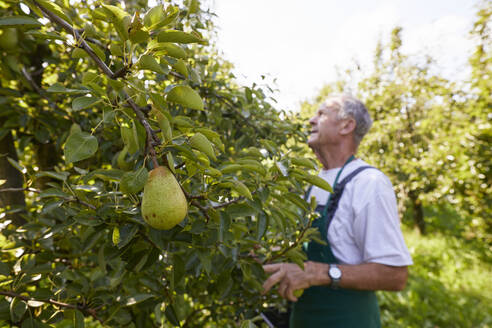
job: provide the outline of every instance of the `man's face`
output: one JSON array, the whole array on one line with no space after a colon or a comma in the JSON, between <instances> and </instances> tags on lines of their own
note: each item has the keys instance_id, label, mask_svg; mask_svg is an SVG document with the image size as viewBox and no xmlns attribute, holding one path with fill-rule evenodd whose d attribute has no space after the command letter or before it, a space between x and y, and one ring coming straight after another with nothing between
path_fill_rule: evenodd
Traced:
<instances>
[{"instance_id":1,"label":"man's face","mask_svg":"<svg viewBox=\"0 0 492 328\"><path fill-rule=\"evenodd\" d=\"M311 133L308 139L308 145L315 150L329 144L336 144L340 138L339 131L343 120L338 120L337 117L338 111L340 107L338 98L329 99L321 105L316 113L309 121L311 128Z\"/></svg>"}]
</instances>

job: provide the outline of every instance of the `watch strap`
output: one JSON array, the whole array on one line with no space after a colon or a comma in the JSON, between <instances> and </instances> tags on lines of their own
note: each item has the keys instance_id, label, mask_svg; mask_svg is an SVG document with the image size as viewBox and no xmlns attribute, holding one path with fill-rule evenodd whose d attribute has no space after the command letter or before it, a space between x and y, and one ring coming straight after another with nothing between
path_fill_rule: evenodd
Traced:
<instances>
[{"instance_id":1,"label":"watch strap","mask_svg":"<svg viewBox=\"0 0 492 328\"><path fill-rule=\"evenodd\" d=\"M333 289L338 289L340 285L341 275L341 271L339 267L335 264L329 264L329 268L328 273L329 276L331 281L330 286ZM339 272L339 276L337 277L332 275L332 269L336 270Z\"/></svg>"}]
</instances>

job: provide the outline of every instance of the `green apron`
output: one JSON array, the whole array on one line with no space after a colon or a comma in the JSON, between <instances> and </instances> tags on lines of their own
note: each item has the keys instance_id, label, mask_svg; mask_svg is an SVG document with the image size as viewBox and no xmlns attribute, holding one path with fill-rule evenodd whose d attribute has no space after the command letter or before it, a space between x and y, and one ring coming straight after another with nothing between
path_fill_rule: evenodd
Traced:
<instances>
[{"instance_id":1,"label":"green apron","mask_svg":"<svg viewBox=\"0 0 492 328\"><path fill-rule=\"evenodd\" d=\"M293 304L290 319L290 328L336 327L345 328L381 328L378 302L374 291L362 291L339 288L334 290L328 286L312 286L304 291L303 295ZM362 169L371 168L366 166L353 172L337 186L337 181L343 167L339 172L335 181L333 198L331 193L326 206L318 206L316 211L323 215L313 222L313 227L317 227L328 245L322 245L314 241L309 242L305 248L309 261L328 263L340 263L333 254L327 238L327 230L334 215L345 184Z\"/></svg>"}]
</instances>

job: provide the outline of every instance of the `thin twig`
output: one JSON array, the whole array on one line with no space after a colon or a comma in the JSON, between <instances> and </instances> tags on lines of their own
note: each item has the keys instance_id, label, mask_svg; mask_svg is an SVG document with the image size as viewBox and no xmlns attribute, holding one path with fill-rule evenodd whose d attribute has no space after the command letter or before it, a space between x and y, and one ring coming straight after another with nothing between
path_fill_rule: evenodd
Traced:
<instances>
[{"instance_id":1,"label":"thin twig","mask_svg":"<svg viewBox=\"0 0 492 328\"><path fill-rule=\"evenodd\" d=\"M279 253L273 256L269 259L265 259L262 264L266 264L270 263L279 258L285 254L290 250L298 246L303 237L305 233L310 227L312 225L308 224L301 232L299 236L294 243Z\"/></svg>"},{"instance_id":2,"label":"thin twig","mask_svg":"<svg viewBox=\"0 0 492 328\"><path fill-rule=\"evenodd\" d=\"M214 209L222 208L227 206L238 202L244 200L244 196L243 198L242 196L237 198L220 204L212 206L213 210Z\"/></svg>"},{"instance_id":3,"label":"thin twig","mask_svg":"<svg viewBox=\"0 0 492 328\"><path fill-rule=\"evenodd\" d=\"M192 195L188 193L182 188L182 190L185 196L188 200L199 199L206 199L206 196L204 195Z\"/></svg>"},{"instance_id":4,"label":"thin twig","mask_svg":"<svg viewBox=\"0 0 492 328\"><path fill-rule=\"evenodd\" d=\"M207 208L201 205L198 201L192 199L191 204L197 207L203 214L206 218L206 222L207 224L210 220L210 216L208 215Z\"/></svg>"}]
</instances>

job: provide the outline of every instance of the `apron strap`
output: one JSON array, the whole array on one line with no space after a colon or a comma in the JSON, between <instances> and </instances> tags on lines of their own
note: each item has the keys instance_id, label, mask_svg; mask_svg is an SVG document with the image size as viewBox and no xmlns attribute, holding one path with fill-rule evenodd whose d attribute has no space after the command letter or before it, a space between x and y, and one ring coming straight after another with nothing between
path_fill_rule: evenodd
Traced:
<instances>
[{"instance_id":1,"label":"apron strap","mask_svg":"<svg viewBox=\"0 0 492 328\"><path fill-rule=\"evenodd\" d=\"M363 166L356 169L352 172L339 183L335 187L333 193L330 198L329 201L324 210L326 214L324 218L325 218L325 227L323 227L323 230L326 234L333 218L338 207L339 202L343 193L345 186L360 172L366 169L376 169L371 166Z\"/></svg>"}]
</instances>

